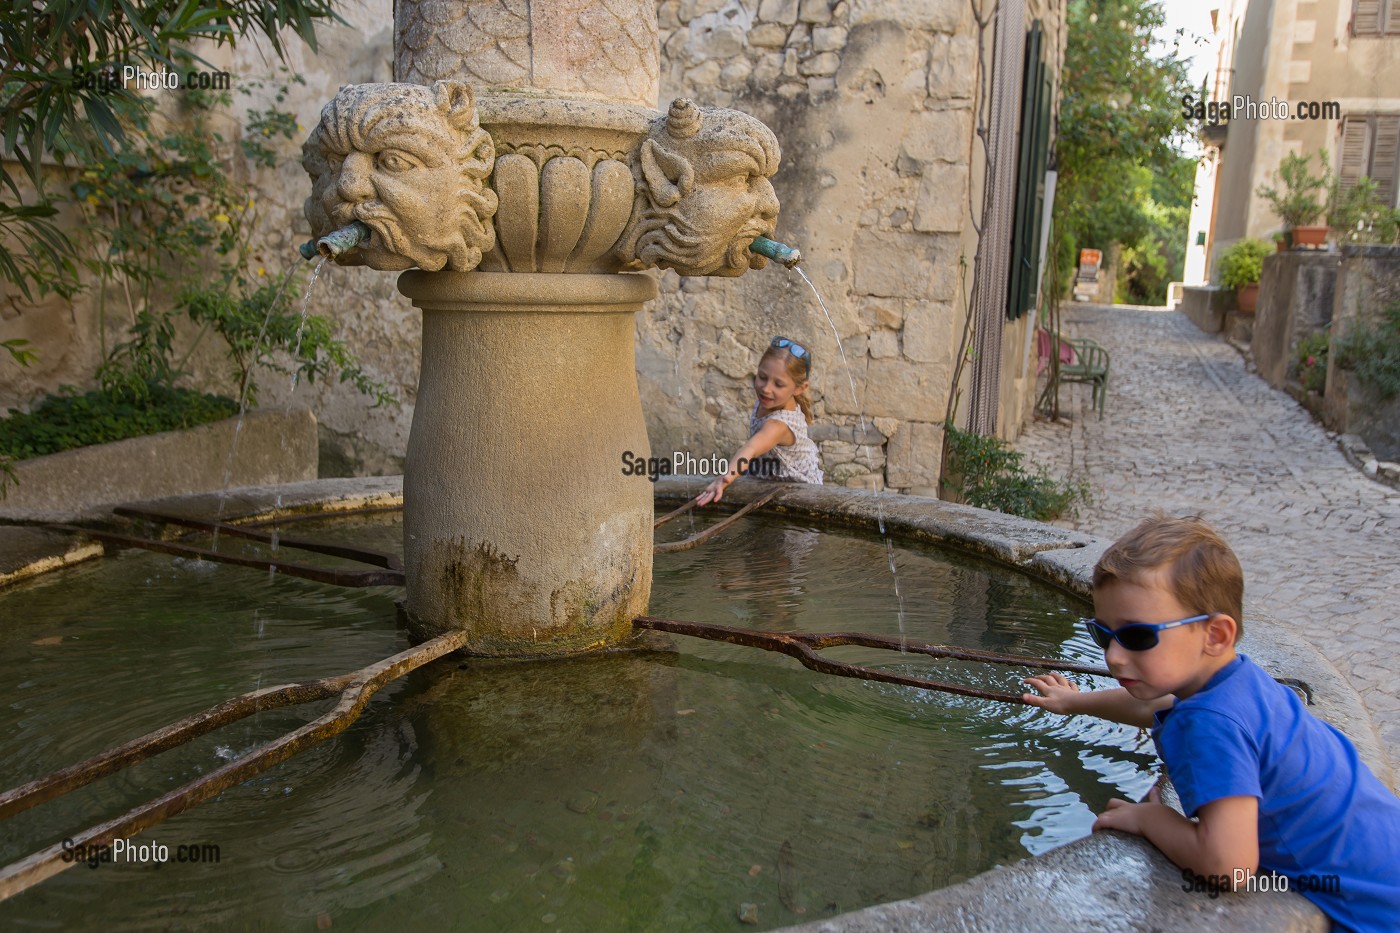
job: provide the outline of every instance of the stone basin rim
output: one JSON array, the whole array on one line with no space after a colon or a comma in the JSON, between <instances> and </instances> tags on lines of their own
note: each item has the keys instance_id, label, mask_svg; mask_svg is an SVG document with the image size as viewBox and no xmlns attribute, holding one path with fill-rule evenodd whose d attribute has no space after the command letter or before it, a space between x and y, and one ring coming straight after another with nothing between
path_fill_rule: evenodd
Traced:
<instances>
[{"instance_id":1,"label":"stone basin rim","mask_svg":"<svg viewBox=\"0 0 1400 933\"><path fill-rule=\"evenodd\" d=\"M1095 835L913 898L881 904L788 929L814 933L934 930L1039 930L1047 913L1071 920L1075 929L1111 931L1140 930L1147 921L1161 928L1199 928L1202 924L1228 930L1324 933L1330 926L1322 913L1297 893L1210 898L1181 890L1180 871L1145 841L1115 833ZM791 485L769 509L770 513L827 518L850 528L875 530L881 512L893 540L944 545L999 563L1086 599L1093 565L1109 542L1044 524L935 499L830 486ZM402 504L402 476L315 480L272 486L258 486L134 503L176 514L242 523L275 517L321 516ZM1306 682L1318 700L1313 710L1351 736L1363 758L1389 786L1392 778L1359 697L1320 654L1286 626L1269 618L1250 616L1242 648L1273 674L1285 672ZM83 538L24 525L0 525L0 586L103 554ZM655 499L684 500L696 494L708 481L702 477L664 477L655 484ZM737 506L763 493L772 485L746 481L731 486L723 501ZM107 525L125 522L108 513L91 524Z\"/></svg>"}]
</instances>

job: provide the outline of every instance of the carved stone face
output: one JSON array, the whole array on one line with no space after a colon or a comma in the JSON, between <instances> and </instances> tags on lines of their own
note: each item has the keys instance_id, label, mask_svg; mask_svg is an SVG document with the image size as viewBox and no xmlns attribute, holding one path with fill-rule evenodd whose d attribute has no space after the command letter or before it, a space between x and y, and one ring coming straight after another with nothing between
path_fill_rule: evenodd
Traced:
<instances>
[{"instance_id":1,"label":"carved stone face","mask_svg":"<svg viewBox=\"0 0 1400 933\"><path fill-rule=\"evenodd\" d=\"M687 100L676 100L666 118L658 120L639 150L634 168L641 197L628 228L618 246L618 252L636 265L670 268L683 275L737 276L751 267L762 268L768 260L747 250L754 237L773 235L779 204L769 179L781 164L777 139L762 123L743 113L725 109L697 108Z\"/></svg>"},{"instance_id":2,"label":"carved stone face","mask_svg":"<svg viewBox=\"0 0 1400 933\"><path fill-rule=\"evenodd\" d=\"M323 110L321 121L303 146L303 163L314 184L304 211L317 237L359 219L374 232L369 242L346 254L343 262L387 270L410 269L471 271L496 241L490 220L497 208L497 195L483 184L494 164L494 147L489 135L480 128L470 86L443 80L430 87L402 84L347 85Z\"/></svg>"}]
</instances>

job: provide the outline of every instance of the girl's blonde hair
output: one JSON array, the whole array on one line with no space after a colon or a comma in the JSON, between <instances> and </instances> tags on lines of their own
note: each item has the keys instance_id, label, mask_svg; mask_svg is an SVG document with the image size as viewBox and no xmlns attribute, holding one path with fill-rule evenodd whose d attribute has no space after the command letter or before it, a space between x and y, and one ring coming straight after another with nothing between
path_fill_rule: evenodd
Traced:
<instances>
[{"instance_id":1,"label":"girl's blonde hair","mask_svg":"<svg viewBox=\"0 0 1400 933\"><path fill-rule=\"evenodd\" d=\"M778 359L784 363L786 373L796 385L806 384L809 379L809 367L807 362L794 356L788 349L769 346L760 360L758 366L770 359ZM808 424L813 423L812 403L806 391L796 393L794 399L798 404ZM808 350L808 360L810 360L810 350Z\"/></svg>"}]
</instances>

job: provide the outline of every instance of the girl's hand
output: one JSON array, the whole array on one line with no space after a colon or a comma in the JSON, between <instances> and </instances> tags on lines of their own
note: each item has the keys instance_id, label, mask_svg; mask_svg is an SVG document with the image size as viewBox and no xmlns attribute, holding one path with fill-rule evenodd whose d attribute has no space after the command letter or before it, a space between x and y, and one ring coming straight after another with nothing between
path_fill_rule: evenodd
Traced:
<instances>
[{"instance_id":1,"label":"girl's hand","mask_svg":"<svg viewBox=\"0 0 1400 933\"><path fill-rule=\"evenodd\" d=\"M697 506L703 506L713 502L719 502L724 491L730 481L727 477L719 477L706 487L706 488L696 499Z\"/></svg>"},{"instance_id":2,"label":"girl's hand","mask_svg":"<svg viewBox=\"0 0 1400 933\"><path fill-rule=\"evenodd\" d=\"M1023 698L1027 703L1056 713L1067 714L1073 711L1069 708L1080 689L1060 673L1050 673L1027 678L1023 682L1039 693L1023 693Z\"/></svg>"}]
</instances>

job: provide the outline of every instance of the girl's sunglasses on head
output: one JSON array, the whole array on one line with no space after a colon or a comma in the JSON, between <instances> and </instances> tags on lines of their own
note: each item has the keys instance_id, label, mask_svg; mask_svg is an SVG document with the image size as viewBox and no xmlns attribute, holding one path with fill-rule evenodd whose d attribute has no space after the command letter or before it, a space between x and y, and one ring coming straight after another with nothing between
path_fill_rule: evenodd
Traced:
<instances>
[{"instance_id":1,"label":"girl's sunglasses on head","mask_svg":"<svg viewBox=\"0 0 1400 933\"><path fill-rule=\"evenodd\" d=\"M805 371L810 375L811 358L808 350L800 344L785 337L778 336L774 338L771 344L773 348L788 350L793 356L803 361L805 365Z\"/></svg>"},{"instance_id":2,"label":"girl's sunglasses on head","mask_svg":"<svg viewBox=\"0 0 1400 933\"><path fill-rule=\"evenodd\" d=\"M1159 633L1164 630L1210 619L1210 613L1160 624L1136 623L1125 624L1116 629L1109 629L1093 618L1083 620L1089 635L1101 649L1107 650L1112 641L1116 640L1125 649L1131 651L1144 651L1155 647L1159 642Z\"/></svg>"}]
</instances>

